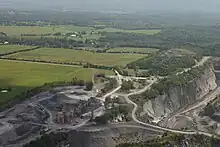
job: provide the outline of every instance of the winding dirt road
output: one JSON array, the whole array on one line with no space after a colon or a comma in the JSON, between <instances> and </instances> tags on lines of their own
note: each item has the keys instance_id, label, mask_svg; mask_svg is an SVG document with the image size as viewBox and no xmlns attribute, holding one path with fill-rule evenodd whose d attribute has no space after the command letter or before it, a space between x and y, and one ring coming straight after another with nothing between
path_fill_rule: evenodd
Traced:
<instances>
[{"instance_id":1,"label":"winding dirt road","mask_svg":"<svg viewBox=\"0 0 220 147\"><path fill-rule=\"evenodd\" d=\"M145 126L148 127L155 128L153 129L167 131L169 132L182 134L191 135L199 134L204 135L210 137L215 136L217 135L209 133L198 131L183 131L177 130L166 128L160 126L154 125L148 123L142 122L137 119L136 114L138 107L138 105L134 102L129 99L129 96L140 94L151 88L151 87L157 80L154 79L151 83L152 84L150 84L143 89L139 91L133 92L127 95L125 95L125 98L128 103L133 105L134 107L132 111L132 119L137 123ZM211 58L209 57L204 57L202 60L193 67L191 68L194 68L202 65L209 59ZM208 102L209 98L208 100L205 100L202 102L191 108L187 110L186 111L186 112L191 110L192 109L198 108L200 106Z\"/></svg>"},{"instance_id":2,"label":"winding dirt road","mask_svg":"<svg viewBox=\"0 0 220 147\"><path fill-rule=\"evenodd\" d=\"M125 96L127 102L133 105L134 107L132 113L132 119L137 123L142 125L146 127L154 128L156 132L156 130L168 131L169 132L182 134L191 135L200 134L211 137L216 135L213 134L204 132L196 131L198 132L192 131L183 131L171 129L158 126L143 122L139 121L136 117L136 113L138 108L138 105L129 99L129 95L130 96L143 93L145 91L151 87L153 83L157 81L156 80L154 81L149 85L143 89L137 92L134 92L129 94Z\"/></svg>"}]
</instances>

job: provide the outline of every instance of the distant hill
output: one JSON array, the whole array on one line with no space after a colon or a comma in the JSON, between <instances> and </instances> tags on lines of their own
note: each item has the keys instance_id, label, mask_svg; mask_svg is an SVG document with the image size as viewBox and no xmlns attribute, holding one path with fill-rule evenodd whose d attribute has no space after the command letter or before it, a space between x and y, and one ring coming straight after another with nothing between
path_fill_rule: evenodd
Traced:
<instances>
[{"instance_id":1,"label":"distant hill","mask_svg":"<svg viewBox=\"0 0 220 147\"><path fill-rule=\"evenodd\" d=\"M220 12L219 8L220 6L220 1L218 0L213 0L209 1L205 0L186 0L182 1L178 0L168 0L170 1L164 0L0 0L0 7L14 8L23 9L64 9L77 10L100 11L132 11L130 12L139 11L185 11L183 12L192 11L203 11L207 12L212 11L216 11Z\"/></svg>"}]
</instances>

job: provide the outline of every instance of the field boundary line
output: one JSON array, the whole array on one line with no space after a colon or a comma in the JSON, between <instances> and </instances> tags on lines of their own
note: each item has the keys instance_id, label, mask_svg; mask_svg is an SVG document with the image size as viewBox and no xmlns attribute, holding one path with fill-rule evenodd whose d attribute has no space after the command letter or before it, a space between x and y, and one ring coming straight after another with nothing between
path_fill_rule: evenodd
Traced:
<instances>
[{"instance_id":1,"label":"field boundary line","mask_svg":"<svg viewBox=\"0 0 220 147\"><path fill-rule=\"evenodd\" d=\"M1 57L0 56L0 60L3 60L4 62L4 60L13 62L17 62L32 63L38 64L53 65L57 65L71 67L78 67L82 68L83 67L79 65L69 64L64 64L56 62L52 62L54 63L47 61L40 61L34 60L36 61L30 60L24 59L26 60L21 59L11 58L12 59Z\"/></svg>"},{"instance_id":2,"label":"field boundary line","mask_svg":"<svg viewBox=\"0 0 220 147\"><path fill-rule=\"evenodd\" d=\"M0 57L14 54L24 52L26 52L39 49L42 47L38 46L36 47L26 49L22 49L20 50L14 51L3 53L0 54Z\"/></svg>"},{"instance_id":3,"label":"field boundary line","mask_svg":"<svg viewBox=\"0 0 220 147\"><path fill-rule=\"evenodd\" d=\"M106 68L107 69L101 68L96 67L94 66L98 66L100 65L95 65L92 67L85 67L81 65L72 63L62 63L51 61L45 61L41 60L43 61L35 60L22 59L12 58L8 58L0 57L0 62L2 59L2 61L6 60L5 61L17 62L30 63L40 64L51 65L56 65L70 67L86 68L91 69L98 69L107 70L111 70L114 68L112 67L108 67L108 69ZM101 64L100 67L102 67Z\"/></svg>"}]
</instances>

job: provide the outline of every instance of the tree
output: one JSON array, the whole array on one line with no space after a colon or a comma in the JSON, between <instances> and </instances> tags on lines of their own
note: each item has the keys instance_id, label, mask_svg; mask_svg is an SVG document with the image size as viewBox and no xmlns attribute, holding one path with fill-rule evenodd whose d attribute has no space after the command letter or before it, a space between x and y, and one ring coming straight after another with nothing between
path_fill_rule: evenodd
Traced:
<instances>
[{"instance_id":1,"label":"tree","mask_svg":"<svg viewBox=\"0 0 220 147\"><path fill-rule=\"evenodd\" d=\"M94 120L96 123L101 124L107 124L108 123L108 119L109 119L107 115L105 113L104 115L96 117Z\"/></svg>"},{"instance_id":2,"label":"tree","mask_svg":"<svg viewBox=\"0 0 220 147\"><path fill-rule=\"evenodd\" d=\"M91 80L90 82L86 82L85 84L86 88L87 91L91 91L93 87L93 82Z\"/></svg>"},{"instance_id":3,"label":"tree","mask_svg":"<svg viewBox=\"0 0 220 147\"><path fill-rule=\"evenodd\" d=\"M135 66L134 69L135 75L137 76L139 71L139 67L137 66Z\"/></svg>"},{"instance_id":4,"label":"tree","mask_svg":"<svg viewBox=\"0 0 220 147\"><path fill-rule=\"evenodd\" d=\"M122 73L123 76L128 76L129 75L128 71L124 70L122 71L123 75Z\"/></svg>"},{"instance_id":5,"label":"tree","mask_svg":"<svg viewBox=\"0 0 220 147\"><path fill-rule=\"evenodd\" d=\"M134 88L133 83L132 81L123 81L122 86L121 90L122 88L122 90L126 90L126 91Z\"/></svg>"}]
</instances>

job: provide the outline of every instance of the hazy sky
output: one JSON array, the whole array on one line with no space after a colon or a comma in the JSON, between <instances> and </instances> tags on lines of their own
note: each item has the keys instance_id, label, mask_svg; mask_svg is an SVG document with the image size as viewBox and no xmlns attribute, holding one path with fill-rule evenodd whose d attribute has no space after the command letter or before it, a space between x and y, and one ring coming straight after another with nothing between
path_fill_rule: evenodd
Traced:
<instances>
[{"instance_id":1,"label":"hazy sky","mask_svg":"<svg viewBox=\"0 0 220 147\"><path fill-rule=\"evenodd\" d=\"M114 10L135 11L144 11L142 10L148 11L146 10L153 11L164 11L162 10L172 11L220 11L220 0L0 0L0 7L1 5L5 5L8 7L39 8L44 8L48 7L51 8L65 8L70 9L91 10Z\"/></svg>"}]
</instances>

